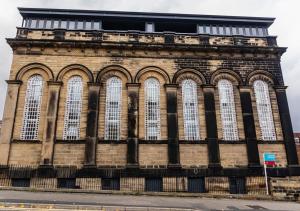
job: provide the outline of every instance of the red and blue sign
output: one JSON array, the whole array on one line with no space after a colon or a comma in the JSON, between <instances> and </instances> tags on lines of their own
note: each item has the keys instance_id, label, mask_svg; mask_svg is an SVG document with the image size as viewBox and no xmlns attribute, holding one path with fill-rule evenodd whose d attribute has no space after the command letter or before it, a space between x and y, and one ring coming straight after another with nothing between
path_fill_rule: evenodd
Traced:
<instances>
[{"instance_id":1,"label":"red and blue sign","mask_svg":"<svg viewBox=\"0 0 300 211\"><path fill-rule=\"evenodd\" d=\"M273 153L265 153L263 154L264 160L264 162L266 166L276 166L276 155Z\"/></svg>"}]
</instances>

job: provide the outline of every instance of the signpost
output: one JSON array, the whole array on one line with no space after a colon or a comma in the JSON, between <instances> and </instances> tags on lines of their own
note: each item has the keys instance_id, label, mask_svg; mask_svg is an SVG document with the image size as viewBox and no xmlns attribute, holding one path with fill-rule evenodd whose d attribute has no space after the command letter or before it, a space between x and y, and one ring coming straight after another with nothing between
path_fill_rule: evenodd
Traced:
<instances>
[{"instance_id":1,"label":"signpost","mask_svg":"<svg viewBox=\"0 0 300 211\"><path fill-rule=\"evenodd\" d=\"M266 187L267 195L269 195L268 179L267 176L267 167L275 167L276 165L276 155L273 153L265 153L263 154L264 164L264 169L265 179Z\"/></svg>"}]
</instances>

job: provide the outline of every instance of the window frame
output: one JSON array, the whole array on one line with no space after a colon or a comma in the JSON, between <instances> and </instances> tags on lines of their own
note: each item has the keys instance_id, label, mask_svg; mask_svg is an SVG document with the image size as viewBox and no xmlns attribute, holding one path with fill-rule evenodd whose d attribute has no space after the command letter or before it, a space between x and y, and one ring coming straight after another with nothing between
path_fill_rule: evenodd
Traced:
<instances>
[{"instance_id":1,"label":"window frame","mask_svg":"<svg viewBox=\"0 0 300 211\"><path fill-rule=\"evenodd\" d=\"M233 84L230 80L226 79L221 79L220 81L219 79L217 86L218 86L219 100L219 104L221 120L223 137L222 136L223 140L228 141L238 141L239 139L238 127L237 122L237 115L235 102L234 93L234 89Z\"/></svg>"},{"instance_id":2,"label":"window frame","mask_svg":"<svg viewBox=\"0 0 300 211\"><path fill-rule=\"evenodd\" d=\"M21 140L38 140L39 130L39 125L41 113L42 100L43 90L43 85L44 81L42 76L38 74L35 74L30 77L27 82L27 86L25 94L25 99L23 115L23 123L21 133ZM36 101L38 102L33 102Z\"/></svg>"},{"instance_id":3,"label":"window frame","mask_svg":"<svg viewBox=\"0 0 300 211\"><path fill-rule=\"evenodd\" d=\"M160 83L158 79L152 77L145 80L144 89L144 96L145 122L145 140L160 140L161 138L161 132L160 101ZM150 101L152 97L153 99L154 100ZM153 114L152 116L151 118L151 114ZM149 129L152 128L151 130Z\"/></svg>"},{"instance_id":4,"label":"window frame","mask_svg":"<svg viewBox=\"0 0 300 211\"><path fill-rule=\"evenodd\" d=\"M121 136L121 132L122 100L122 88L123 84L121 79L119 77L113 76L107 80L106 85L105 107L105 124L104 139L107 140L120 140ZM116 134L112 133L115 132L110 130L114 127ZM109 119L112 117L114 119Z\"/></svg>"},{"instance_id":5,"label":"window frame","mask_svg":"<svg viewBox=\"0 0 300 211\"><path fill-rule=\"evenodd\" d=\"M67 83L67 91L65 104L64 121L63 140L79 140L80 138L80 124L82 107L83 89L83 80L81 76L74 76L70 77Z\"/></svg>"},{"instance_id":6,"label":"window frame","mask_svg":"<svg viewBox=\"0 0 300 211\"><path fill-rule=\"evenodd\" d=\"M182 97L182 106L184 129L184 139L190 141L200 140L199 116L198 93L197 88L198 90L197 84L194 80L190 79L187 79L183 80L181 85ZM187 104L188 103L191 105L187 106Z\"/></svg>"},{"instance_id":7,"label":"window frame","mask_svg":"<svg viewBox=\"0 0 300 211\"><path fill-rule=\"evenodd\" d=\"M262 80L258 79L253 82L253 87L254 93L257 112L258 120L260 129L261 139L264 141L275 141L277 137L273 113L269 87L268 83ZM265 100L264 105L260 105L263 104L258 102L263 100L263 96ZM264 89L262 90L258 90L257 84L258 85L262 85L261 89ZM262 91L259 94L258 91ZM264 118L266 119L261 119ZM270 131L272 132L267 132Z\"/></svg>"}]
</instances>

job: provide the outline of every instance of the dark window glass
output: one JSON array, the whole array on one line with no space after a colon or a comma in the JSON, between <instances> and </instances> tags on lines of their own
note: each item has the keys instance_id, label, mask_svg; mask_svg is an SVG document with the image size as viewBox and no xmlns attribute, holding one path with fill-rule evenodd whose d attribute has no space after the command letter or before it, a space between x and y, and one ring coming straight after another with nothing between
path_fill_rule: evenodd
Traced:
<instances>
[{"instance_id":1,"label":"dark window glass","mask_svg":"<svg viewBox=\"0 0 300 211\"><path fill-rule=\"evenodd\" d=\"M75 189L76 187L76 179L74 178L58 178L57 181L57 187L60 188L64 188Z\"/></svg>"},{"instance_id":2,"label":"dark window glass","mask_svg":"<svg viewBox=\"0 0 300 211\"><path fill-rule=\"evenodd\" d=\"M120 179L118 178L102 178L101 181L102 190L120 190Z\"/></svg>"},{"instance_id":3,"label":"dark window glass","mask_svg":"<svg viewBox=\"0 0 300 211\"><path fill-rule=\"evenodd\" d=\"M163 183L162 178L145 178L145 191L155 192L159 192L163 191Z\"/></svg>"},{"instance_id":4,"label":"dark window glass","mask_svg":"<svg viewBox=\"0 0 300 211\"><path fill-rule=\"evenodd\" d=\"M10 181L12 182L12 186L15 187L30 187L30 179L26 178L25 179L21 178L14 178Z\"/></svg>"},{"instance_id":5,"label":"dark window glass","mask_svg":"<svg viewBox=\"0 0 300 211\"><path fill-rule=\"evenodd\" d=\"M188 178L188 192L199 193L204 193L206 192L205 185L205 178L203 177L199 177L201 178Z\"/></svg>"}]
</instances>

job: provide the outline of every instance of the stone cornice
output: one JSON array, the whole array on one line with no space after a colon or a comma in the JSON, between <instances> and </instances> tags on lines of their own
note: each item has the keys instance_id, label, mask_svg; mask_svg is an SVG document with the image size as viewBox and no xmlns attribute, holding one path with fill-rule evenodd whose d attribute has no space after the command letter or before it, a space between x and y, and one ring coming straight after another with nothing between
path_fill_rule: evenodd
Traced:
<instances>
[{"instance_id":1,"label":"stone cornice","mask_svg":"<svg viewBox=\"0 0 300 211\"><path fill-rule=\"evenodd\" d=\"M232 45L228 46L216 45L198 45L176 44L159 44L137 43L126 43L102 41L83 41L63 40L55 41L57 40L35 39L37 40L31 39L32 40L24 39L11 38L7 40L8 44L14 49L18 47L24 47L28 48L33 47L40 47L43 49L47 47L50 48L79 48L84 49L88 48L93 49L107 49L130 50L151 50L156 51L160 50L179 51L199 52L208 53L237 53L244 54L242 53L263 54L275 54L281 56L285 52L287 48L283 47L276 47L274 46L270 47L246 46L240 45L242 46Z\"/></svg>"}]
</instances>

